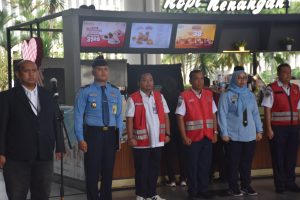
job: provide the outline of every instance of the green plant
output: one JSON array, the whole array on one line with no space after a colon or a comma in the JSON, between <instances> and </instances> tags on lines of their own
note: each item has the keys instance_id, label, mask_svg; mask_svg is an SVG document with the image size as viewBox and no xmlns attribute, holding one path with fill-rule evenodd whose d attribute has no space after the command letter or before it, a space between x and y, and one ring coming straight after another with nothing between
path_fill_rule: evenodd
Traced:
<instances>
[{"instance_id":1,"label":"green plant","mask_svg":"<svg viewBox=\"0 0 300 200\"><path fill-rule=\"evenodd\" d=\"M247 45L247 41L246 40L242 40L240 41L236 41L233 45L233 46L235 49L239 49L239 47L246 47Z\"/></svg>"},{"instance_id":2,"label":"green plant","mask_svg":"<svg viewBox=\"0 0 300 200\"><path fill-rule=\"evenodd\" d=\"M282 45L293 45L295 41L295 39L288 36L286 37L285 38L281 40Z\"/></svg>"}]
</instances>

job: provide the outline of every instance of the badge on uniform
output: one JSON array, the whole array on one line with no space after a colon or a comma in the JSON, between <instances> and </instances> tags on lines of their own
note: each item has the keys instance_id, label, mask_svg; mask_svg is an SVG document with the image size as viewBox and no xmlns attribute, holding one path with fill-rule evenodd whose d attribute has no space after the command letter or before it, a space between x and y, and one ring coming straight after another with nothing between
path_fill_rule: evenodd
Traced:
<instances>
[{"instance_id":1,"label":"badge on uniform","mask_svg":"<svg viewBox=\"0 0 300 200\"><path fill-rule=\"evenodd\" d=\"M273 90L269 87L267 87L264 92L264 96L267 97L269 97L271 95L272 91Z\"/></svg>"},{"instance_id":2,"label":"badge on uniform","mask_svg":"<svg viewBox=\"0 0 300 200\"><path fill-rule=\"evenodd\" d=\"M178 98L178 102L177 107L180 107L181 106L183 102L183 98L181 96Z\"/></svg>"},{"instance_id":3,"label":"badge on uniform","mask_svg":"<svg viewBox=\"0 0 300 200\"><path fill-rule=\"evenodd\" d=\"M237 101L238 97L237 95L233 95L232 97L231 95L231 101L233 104Z\"/></svg>"},{"instance_id":4,"label":"badge on uniform","mask_svg":"<svg viewBox=\"0 0 300 200\"><path fill-rule=\"evenodd\" d=\"M117 113L117 105L115 103L112 107L112 113L115 114Z\"/></svg>"},{"instance_id":5,"label":"badge on uniform","mask_svg":"<svg viewBox=\"0 0 300 200\"><path fill-rule=\"evenodd\" d=\"M117 97L115 93L112 92L110 93L111 97L116 98Z\"/></svg>"},{"instance_id":6,"label":"badge on uniform","mask_svg":"<svg viewBox=\"0 0 300 200\"><path fill-rule=\"evenodd\" d=\"M92 102L91 104L91 108L95 109L97 106L96 102Z\"/></svg>"}]
</instances>

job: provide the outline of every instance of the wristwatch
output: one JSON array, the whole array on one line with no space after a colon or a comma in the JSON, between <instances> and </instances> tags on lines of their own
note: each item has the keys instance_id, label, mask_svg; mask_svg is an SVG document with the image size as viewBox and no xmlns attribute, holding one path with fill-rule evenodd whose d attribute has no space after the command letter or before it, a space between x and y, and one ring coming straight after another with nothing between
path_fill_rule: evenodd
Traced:
<instances>
[{"instance_id":1,"label":"wristwatch","mask_svg":"<svg viewBox=\"0 0 300 200\"><path fill-rule=\"evenodd\" d=\"M218 131L216 130L215 129L214 134L218 135Z\"/></svg>"},{"instance_id":2,"label":"wristwatch","mask_svg":"<svg viewBox=\"0 0 300 200\"><path fill-rule=\"evenodd\" d=\"M170 133L165 133L165 135L170 137Z\"/></svg>"}]
</instances>

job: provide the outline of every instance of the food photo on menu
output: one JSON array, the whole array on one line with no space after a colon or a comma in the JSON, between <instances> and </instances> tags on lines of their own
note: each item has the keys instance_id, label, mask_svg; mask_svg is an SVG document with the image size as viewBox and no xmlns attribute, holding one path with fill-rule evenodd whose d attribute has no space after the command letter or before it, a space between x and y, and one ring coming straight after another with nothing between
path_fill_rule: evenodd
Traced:
<instances>
[{"instance_id":1,"label":"food photo on menu","mask_svg":"<svg viewBox=\"0 0 300 200\"><path fill-rule=\"evenodd\" d=\"M94 47L107 48L105 47L112 48L122 48L124 45L125 38L126 24L125 22L115 22L93 21L83 21L82 29L81 42L81 46L84 47Z\"/></svg>"},{"instance_id":2,"label":"food photo on menu","mask_svg":"<svg viewBox=\"0 0 300 200\"><path fill-rule=\"evenodd\" d=\"M169 48L171 36L172 26L172 24L168 24L148 23L133 23L132 26L130 40L130 48Z\"/></svg>"},{"instance_id":3,"label":"food photo on menu","mask_svg":"<svg viewBox=\"0 0 300 200\"><path fill-rule=\"evenodd\" d=\"M178 24L176 36L175 48L181 49L184 48L212 48L213 46L215 35L216 29L216 25L214 24Z\"/></svg>"}]
</instances>

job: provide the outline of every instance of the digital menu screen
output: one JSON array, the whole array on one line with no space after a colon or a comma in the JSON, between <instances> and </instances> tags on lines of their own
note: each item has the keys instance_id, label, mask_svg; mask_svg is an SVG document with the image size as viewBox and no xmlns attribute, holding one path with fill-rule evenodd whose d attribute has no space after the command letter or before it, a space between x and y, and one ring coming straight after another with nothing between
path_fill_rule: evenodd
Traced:
<instances>
[{"instance_id":1,"label":"digital menu screen","mask_svg":"<svg viewBox=\"0 0 300 200\"><path fill-rule=\"evenodd\" d=\"M130 38L130 42L129 47L132 48L169 48L170 44L171 35L172 29L172 24L149 23L132 23L131 33Z\"/></svg>"},{"instance_id":2,"label":"digital menu screen","mask_svg":"<svg viewBox=\"0 0 300 200\"><path fill-rule=\"evenodd\" d=\"M108 48L121 48L124 46L126 27L126 23L124 22L116 22L96 21L83 21L82 27L81 42L81 47L87 47Z\"/></svg>"},{"instance_id":3,"label":"digital menu screen","mask_svg":"<svg viewBox=\"0 0 300 200\"><path fill-rule=\"evenodd\" d=\"M194 48L212 48L214 43L216 30L216 24L178 24L177 28L175 44L175 48L179 49Z\"/></svg>"}]
</instances>

